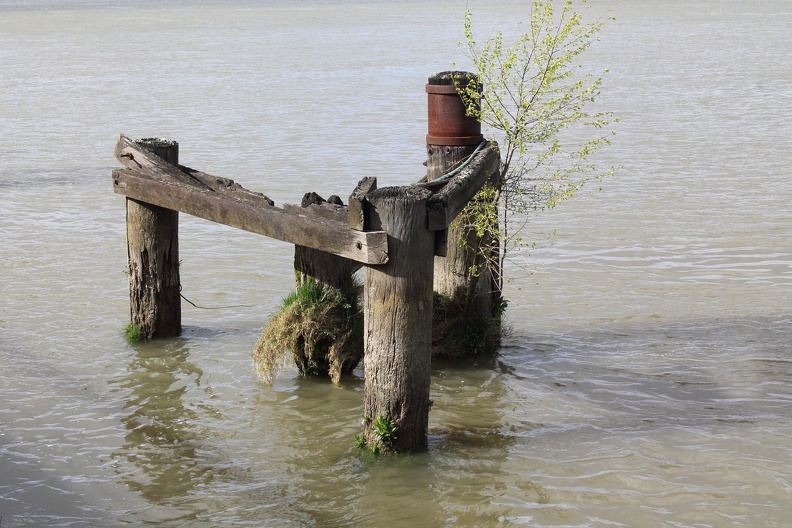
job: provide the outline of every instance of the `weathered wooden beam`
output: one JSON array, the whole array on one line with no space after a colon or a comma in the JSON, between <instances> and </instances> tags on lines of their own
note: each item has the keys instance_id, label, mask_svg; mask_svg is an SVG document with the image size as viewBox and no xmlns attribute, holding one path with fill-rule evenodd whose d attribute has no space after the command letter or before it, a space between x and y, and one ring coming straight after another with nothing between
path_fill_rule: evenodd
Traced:
<instances>
[{"instance_id":1,"label":"weathered wooden beam","mask_svg":"<svg viewBox=\"0 0 792 528\"><path fill-rule=\"evenodd\" d=\"M377 181L376 177L366 177L361 180L351 194L349 198L348 213L348 224L350 228L359 231L363 231L367 228L365 200L367 194L377 189Z\"/></svg>"},{"instance_id":2,"label":"weathered wooden beam","mask_svg":"<svg viewBox=\"0 0 792 528\"><path fill-rule=\"evenodd\" d=\"M492 145L488 145L474 156L470 163L457 174L450 178L447 184L430 198L428 206L428 230L435 231L446 229L467 204L500 167L499 151Z\"/></svg>"},{"instance_id":3,"label":"weathered wooden beam","mask_svg":"<svg viewBox=\"0 0 792 528\"><path fill-rule=\"evenodd\" d=\"M224 193L215 192L206 187L163 180L135 170L115 169L113 173L114 189L116 193L148 203L263 235L280 240L324 251L370 265L385 264L388 259L387 233L382 232L362 232L353 230L343 223L288 211L272 206L259 204L237 199Z\"/></svg>"},{"instance_id":4,"label":"weathered wooden beam","mask_svg":"<svg viewBox=\"0 0 792 528\"><path fill-rule=\"evenodd\" d=\"M231 179L215 176L178 164L172 164L140 146L134 141L122 134L117 142L114 153L119 162L128 168L162 180L170 180L196 186L199 188L227 194L238 200L243 200L266 206L271 206L275 203L263 194L246 189ZM155 139L141 140L155 142L164 140Z\"/></svg>"},{"instance_id":5,"label":"weathered wooden beam","mask_svg":"<svg viewBox=\"0 0 792 528\"><path fill-rule=\"evenodd\" d=\"M114 151L116 159L129 169L151 174L161 178L170 178L175 181L194 185L201 188L210 189L210 187L197 178L187 174L179 169L177 165L171 163L136 144L133 140L121 134ZM140 141L157 142L158 138L149 138Z\"/></svg>"},{"instance_id":6,"label":"weathered wooden beam","mask_svg":"<svg viewBox=\"0 0 792 528\"><path fill-rule=\"evenodd\" d=\"M177 166L181 171L198 180L215 192L220 192L225 193L239 200L243 200L262 205L274 206L274 202L264 194L246 189L233 180L208 174L182 165Z\"/></svg>"}]
</instances>

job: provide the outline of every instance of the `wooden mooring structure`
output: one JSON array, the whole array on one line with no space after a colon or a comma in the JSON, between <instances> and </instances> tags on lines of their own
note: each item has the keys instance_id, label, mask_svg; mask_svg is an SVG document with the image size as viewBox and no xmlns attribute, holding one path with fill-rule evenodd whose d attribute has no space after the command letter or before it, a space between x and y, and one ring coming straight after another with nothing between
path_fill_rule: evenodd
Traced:
<instances>
[{"instance_id":1,"label":"wooden mooring structure","mask_svg":"<svg viewBox=\"0 0 792 528\"><path fill-rule=\"evenodd\" d=\"M295 244L301 274L332 284L334 270L364 267L364 351L366 440L379 441L371 426L381 416L398 429L384 451L421 450L427 446L435 257L449 252L447 228L483 185L500 169L498 146L483 141L478 122L466 116L457 91L461 72L443 72L429 78L429 133L427 137L427 176L417 184L379 188L376 177L363 178L351 192L346 206L339 200L324 202L306 197L302 204L278 207L266 195L248 190L230 179L214 176L179 164L179 144L169 139L143 139L134 141L122 134L115 148L115 156L125 168L112 171L114 192L126 196L126 224L129 273L131 323L141 329L145 338L173 337L181 333L181 305L179 271L178 216L180 212Z\"/></svg>"}]
</instances>

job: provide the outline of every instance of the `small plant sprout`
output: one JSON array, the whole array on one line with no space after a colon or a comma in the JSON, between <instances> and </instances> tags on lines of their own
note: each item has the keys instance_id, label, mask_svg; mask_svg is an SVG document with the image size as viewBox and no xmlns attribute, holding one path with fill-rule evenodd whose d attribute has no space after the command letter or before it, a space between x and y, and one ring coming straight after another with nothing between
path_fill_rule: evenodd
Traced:
<instances>
[{"instance_id":1,"label":"small plant sprout","mask_svg":"<svg viewBox=\"0 0 792 528\"><path fill-rule=\"evenodd\" d=\"M142 341L143 337L142 329L140 326L129 323L123 328L123 332L126 339L129 343L134 343Z\"/></svg>"},{"instance_id":2,"label":"small plant sprout","mask_svg":"<svg viewBox=\"0 0 792 528\"><path fill-rule=\"evenodd\" d=\"M396 422L390 418L379 414L372 425L372 432L375 440L372 446L372 451L375 455L394 450L394 443L396 439L396 432L398 429Z\"/></svg>"}]
</instances>

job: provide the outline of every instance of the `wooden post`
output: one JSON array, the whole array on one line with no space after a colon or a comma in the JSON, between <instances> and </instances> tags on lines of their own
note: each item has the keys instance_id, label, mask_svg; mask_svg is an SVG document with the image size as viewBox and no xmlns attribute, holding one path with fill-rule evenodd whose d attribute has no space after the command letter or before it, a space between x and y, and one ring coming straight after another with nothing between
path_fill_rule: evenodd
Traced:
<instances>
[{"instance_id":1,"label":"wooden post","mask_svg":"<svg viewBox=\"0 0 792 528\"><path fill-rule=\"evenodd\" d=\"M332 288L342 288L348 285L352 275L361 268L361 264L346 258L323 251L296 244L295 249L295 259L296 287L301 286L308 277ZM346 221L348 217L347 211L340 199L336 196L332 196L333 201L329 202L314 192L305 194L302 200L301 207L289 206L289 210L299 211L305 214L321 218Z\"/></svg>"},{"instance_id":2,"label":"wooden post","mask_svg":"<svg viewBox=\"0 0 792 528\"><path fill-rule=\"evenodd\" d=\"M477 79L474 74L466 72L448 71L438 73L429 77L426 90L429 94L428 115L429 128L426 140L427 144L427 181L433 181L460 165L466 158L472 154L483 139L480 130L480 124L475 119L465 115L465 106L463 100L456 92L457 86L464 86ZM451 298L467 288L470 278L469 269L472 263L468 250L459 246L459 242L465 234L462 226L463 218L459 217L446 232L438 233L441 256L435 258L434 291Z\"/></svg>"},{"instance_id":3,"label":"wooden post","mask_svg":"<svg viewBox=\"0 0 792 528\"><path fill-rule=\"evenodd\" d=\"M383 266L367 266L365 270L364 304L365 376L365 438L368 445L386 453L405 450L414 451L425 449L427 444L431 356L432 285L434 234L427 229L427 202L432 192L416 187L388 187L367 194L370 227L388 232L389 261ZM396 425L395 435L384 435L375 427L376 423Z\"/></svg>"},{"instance_id":4,"label":"wooden post","mask_svg":"<svg viewBox=\"0 0 792 528\"><path fill-rule=\"evenodd\" d=\"M317 249L296 245L294 261L296 284L298 289L311 279L326 291L336 293L349 300L350 305L359 306L357 299L359 291L356 287L353 274L360 269L361 264L352 260ZM341 375L351 373L363 358L363 347L360 339L344 343L343 350L333 352L332 347L348 331L354 331L355 325L360 325L360 312L350 314L351 319L357 317L358 321L346 320L347 328L327 328L336 333L335 337L324 336L321 343L316 343L310 356L303 351L291 350L299 370L303 375L329 375L334 382L338 382ZM303 198L300 210L308 214L323 218L347 220L349 214L338 196L331 202L326 201L314 192L306 194ZM315 325L327 326L318 315L316 320L312 321Z\"/></svg>"},{"instance_id":5,"label":"wooden post","mask_svg":"<svg viewBox=\"0 0 792 528\"><path fill-rule=\"evenodd\" d=\"M444 300L461 306L463 317L449 327L445 322L435 322L438 329L436 350L443 355L463 355L493 348L495 343L488 332L462 343L457 339L447 346L445 334L449 328L455 333L453 326L470 326L471 320L490 321L499 327L499 316L493 317L494 304L499 297L496 280L489 263L482 263L480 253L482 244L489 244L488 240L478 240L474 231L466 227L467 218L461 213L446 230L437 233L434 269L434 291L441 295ZM480 125L476 118L465 114L465 103L456 90L478 81L476 75L468 72L446 71L434 75L429 78L426 89L429 95L427 147L427 181L435 180L461 165L479 146L483 140ZM479 270L478 275L470 273L473 266Z\"/></svg>"},{"instance_id":6,"label":"wooden post","mask_svg":"<svg viewBox=\"0 0 792 528\"><path fill-rule=\"evenodd\" d=\"M178 212L136 200L127 197L126 204L126 224L130 297L130 308L131 324L140 328L142 336L147 339L178 336L181 331L181 317L178 230ZM178 165L178 143L169 140L150 138L136 141L136 145L150 151L174 165Z\"/></svg>"}]
</instances>

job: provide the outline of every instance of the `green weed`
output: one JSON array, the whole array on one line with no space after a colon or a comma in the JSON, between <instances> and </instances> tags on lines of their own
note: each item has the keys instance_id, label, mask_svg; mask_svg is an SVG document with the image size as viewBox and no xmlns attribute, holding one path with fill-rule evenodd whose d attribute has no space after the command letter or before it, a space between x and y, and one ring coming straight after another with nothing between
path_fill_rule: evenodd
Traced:
<instances>
[{"instance_id":1,"label":"green weed","mask_svg":"<svg viewBox=\"0 0 792 528\"><path fill-rule=\"evenodd\" d=\"M142 329L140 326L129 323L123 328L123 332L125 337L128 342L133 343L139 342L143 340L143 334Z\"/></svg>"}]
</instances>

